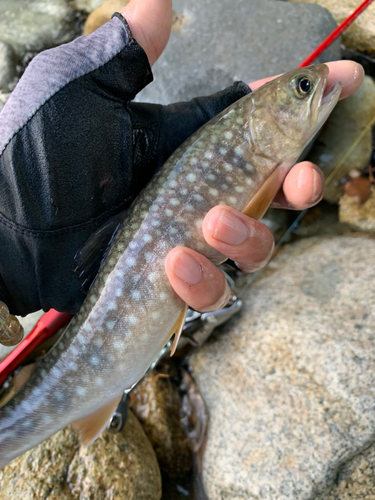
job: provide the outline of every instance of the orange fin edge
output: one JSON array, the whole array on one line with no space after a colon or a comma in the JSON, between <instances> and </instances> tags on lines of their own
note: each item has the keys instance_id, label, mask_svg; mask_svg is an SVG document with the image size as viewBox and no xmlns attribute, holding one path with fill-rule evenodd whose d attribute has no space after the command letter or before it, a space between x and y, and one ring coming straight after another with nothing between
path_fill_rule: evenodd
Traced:
<instances>
[{"instance_id":1,"label":"orange fin edge","mask_svg":"<svg viewBox=\"0 0 375 500\"><path fill-rule=\"evenodd\" d=\"M175 354L179 340L181 336L185 322L187 314L188 308L187 304L184 304L184 307L181 312L172 330L172 332L171 337L174 333L174 339L173 343L171 347L171 351L170 355L171 357Z\"/></svg>"},{"instance_id":2,"label":"orange fin edge","mask_svg":"<svg viewBox=\"0 0 375 500\"><path fill-rule=\"evenodd\" d=\"M122 393L120 396L115 398L105 405L93 413L81 419L76 421L71 424L73 428L79 435L80 444L87 446L96 440L103 431L116 409L122 397Z\"/></svg>"}]
</instances>

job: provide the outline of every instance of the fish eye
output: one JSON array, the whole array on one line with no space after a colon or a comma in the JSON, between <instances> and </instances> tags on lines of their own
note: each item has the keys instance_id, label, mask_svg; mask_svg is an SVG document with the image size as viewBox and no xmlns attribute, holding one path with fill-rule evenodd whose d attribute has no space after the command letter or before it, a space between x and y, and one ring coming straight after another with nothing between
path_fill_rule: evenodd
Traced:
<instances>
[{"instance_id":1,"label":"fish eye","mask_svg":"<svg viewBox=\"0 0 375 500\"><path fill-rule=\"evenodd\" d=\"M297 98L302 99L305 97L310 94L313 88L313 84L310 79L306 76L301 76L294 79L293 84L293 88Z\"/></svg>"}]
</instances>

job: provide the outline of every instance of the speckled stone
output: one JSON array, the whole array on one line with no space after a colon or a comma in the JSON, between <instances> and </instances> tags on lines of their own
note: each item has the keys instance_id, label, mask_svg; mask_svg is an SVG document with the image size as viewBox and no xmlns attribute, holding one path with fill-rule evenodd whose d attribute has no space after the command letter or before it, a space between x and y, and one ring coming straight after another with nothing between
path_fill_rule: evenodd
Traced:
<instances>
[{"instance_id":1,"label":"speckled stone","mask_svg":"<svg viewBox=\"0 0 375 500\"><path fill-rule=\"evenodd\" d=\"M153 68L154 82L141 92L136 100L166 104L212 93L232 84L236 80L250 82L265 77L279 74L297 67L326 36L335 28L336 24L328 11L317 6L304 4L294 4L272 0L236 0L234 9L233 0L222 0L215 2L208 0L174 0L173 7L175 13L171 36L166 49ZM321 62L340 58L339 44L335 43L322 57ZM308 36L306 36L306 26L308 26Z\"/></svg>"},{"instance_id":2,"label":"speckled stone","mask_svg":"<svg viewBox=\"0 0 375 500\"><path fill-rule=\"evenodd\" d=\"M156 453L161 469L173 478L181 477L191 470L193 465L192 451L181 421L180 415L182 403L182 399L178 387L171 378L153 370L131 393L132 409L139 420Z\"/></svg>"},{"instance_id":3,"label":"speckled stone","mask_svg":"<svg viewBox=\"0 0 375 500\"><path fill-rule=\"evenodd\" d=\"M339 212L340 221L348 224L358 231L363 231L375 234L375 185L371 189L371 194L369 199L364 204L360 204L357 198L345 195L340 199Z\"/></svg>"},{"instance_id":4,"label":"speckled stone","mask_svg":"<svg viewBox=\"0 0 375 500\"><path fill-rule=\"evenodd\" d=\"M375 440L374 388L375 384L375 314L373 305L375 301L375 240L365 238L337 237L332 239L312 238L286 247L254 283L246 298L242 314L216 333L215 337L191 357L190 365L209 410L210 424L207 445L203 463L203 479L209 499L311 500L332 486L341 467Z\"/></svg>"},{"instance_id":5,"label":"speckled stone","mask_svg":"<svg viewBox=\"0 0 375 500\"><path fill-rule=\"evenodd\" d=\"M0 90L6 93L10 91L15 83L16 75L16 68L17 60L14 51L10 45L0 40Z\"/></svg>"},{"instance_id":6,"label":"speckled stone","mask_svg":"<svg viewBox=\"0 0 375 500\"><path fill-rule=\"evenodd\" d=\"M375 445L372 445L370 448L359 454L343 466L338 473L335 483L328 493L315 497L314 500L375 500Z\"/></svg>"},{"instance_id":7,"label":"speckled stone","mask_svg":"<svg viewBox=\"0 0 375 500\"><path fill-rule=\"evenodd\" d=\"M115 435L105 433L89 447L80 447L75 433L68 427L9 464L0 478L0 500L113 500L117 499L136 500L161 500L161 477L155 454L138 421L129 410L127 423L123 432Z\"/></svg>"},{"instance_id":8,"label":"speckled stone","mask_svg":"<svg viewBox=\"0 0 375 500\"><path fill-rule=\"evenodd\" d=\"M307 158L321 167L326 177L328 177L364 130L366 126L375 115L375 83L370 77L365 77L363 84L355 94L337 104ZM337 203L344 192L343 187L334 185L336 181L344 177L352 170L362 170L369 165L372 152L372 133L370 127L359 143L327 185L324 194L324 199L332 203Z\"/></svg>"},{"instance_id":9,"label":"speckled stone","mask_svg":"<svg viewBox=\"0 0 375 500\"><path fill-rule=\"evenodd\" d=\"M375 55L375 5L371 4L343 34L343 43L349 48ZM317 4L328 9L332 14L338 24L344 21L361 3L356 0L289 0L295 2L305 2Z\"/></svg>"}]
</instances>

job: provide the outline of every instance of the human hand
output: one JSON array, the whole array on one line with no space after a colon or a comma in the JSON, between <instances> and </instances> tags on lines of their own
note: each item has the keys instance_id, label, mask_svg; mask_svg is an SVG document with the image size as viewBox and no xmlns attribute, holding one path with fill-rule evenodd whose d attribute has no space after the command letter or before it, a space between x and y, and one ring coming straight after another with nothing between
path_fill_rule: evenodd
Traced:
<instances>
[{"instance_id":1,"label":"human hand","mask_svg":"<svg viewBox=\"0 0 375 500\"><path fill-rule=\"evenodd\" d=\"M227 257L235 261L244 272L252 272L261 268L270 260L274 246L274 239L269 229L263 224L229 207L217 206L210 210L204 218L202 229L207 243ZM212 311L222 308L229 299L230 291L222 272L206 258L191 249L181 247L177 247L168 254L165 264L168 277L172 286L178 295L191 307L200 311ZM151 64L160 56L169 38L171 14L171 0L158 0L150 4L142 0L132 0L122 12L131 27L134 36L145 51ZM297 164L291 169L271 207L300 210L310 207L319 202L323 195L324 187L324 177L322 171L315 165L307 160ZM341 82L342 88L340 99L350 96L360 87L363 79L362 66L350 61L329 62L328 88L336 82ZM250 88L254 90L276 77L271 77L251 83Z\"/></svg>"}]
</instances>

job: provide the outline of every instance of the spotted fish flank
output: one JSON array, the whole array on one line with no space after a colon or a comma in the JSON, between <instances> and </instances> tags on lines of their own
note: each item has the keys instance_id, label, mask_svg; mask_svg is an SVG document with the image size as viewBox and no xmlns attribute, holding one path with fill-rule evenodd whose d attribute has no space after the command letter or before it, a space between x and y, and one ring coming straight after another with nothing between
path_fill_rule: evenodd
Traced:
<instances>
[{"instance_id":1,"label":"spotted fish flank","mask_svg":"<svg viewBox=\"0 0 375 500\"><path fill-rule=\"evenodd\" d=\"M139 380L173 333L181 326L186 306L171 288L164 269L164 259L171 249L179 245L187 246L201 253L217 264L226 258L206 244L201 228L204 215L217 204L229 205L248 214L260 216L270 202L285 176L304 148L324 122L338 100L340 88L336 87L323 98L328 70L324 64L286 74L238 101L199 130L176 151L137 199L120 231L86 300L59 343L40 363L25 387L0 410L0 467L28 449L39 443L69 423L84 419L87 431L87 416L98 413L106 405L112 406L121 393ZM311 83L308 90L300 82Z\"/></svg>"}]
</instances>

